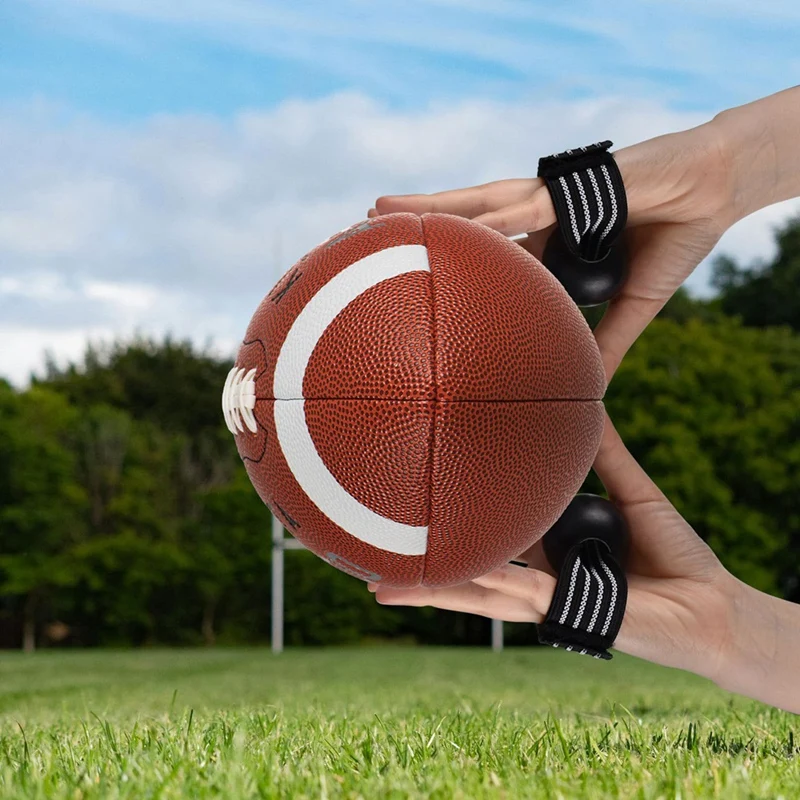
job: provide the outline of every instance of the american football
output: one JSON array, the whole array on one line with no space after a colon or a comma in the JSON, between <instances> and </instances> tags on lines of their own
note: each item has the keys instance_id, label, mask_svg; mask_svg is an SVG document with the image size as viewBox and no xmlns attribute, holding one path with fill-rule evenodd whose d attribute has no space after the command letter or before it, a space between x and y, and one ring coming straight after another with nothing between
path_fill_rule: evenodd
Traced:
<instances>
[{"instance_id":1,"label":"american football","mask_svg":"<svg viewBox=\"0 0 800 800\"><path fill-rule=\"evenodd\" d=\"M256 492L298 540L332 565L359 578L398 587L451 585L473 579L519 556L554 524L579 489L592 464L603 427L604 372L595 340L581 313L555 278L522 247L487 227L450 215L395 213L362 222L330 238L296 263L262 301L251 321L223 391L223 411Z\"/></svg>"}]
</instances>

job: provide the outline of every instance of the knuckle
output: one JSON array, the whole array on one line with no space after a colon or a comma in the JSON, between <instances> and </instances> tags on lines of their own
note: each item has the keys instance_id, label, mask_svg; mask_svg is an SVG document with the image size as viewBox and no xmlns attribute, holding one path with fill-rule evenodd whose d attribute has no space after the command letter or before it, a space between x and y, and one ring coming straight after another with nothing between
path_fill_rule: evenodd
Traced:
<instances>
[{"instance_id":1,"label":"knuckle","mask_svg":"<svg viewBox=\"0 0 800 800\"><path fill-rule=\"evenodd\" d=\"M542 573L534 569L527 569L526 579L530 593L533 595L537 594L543 587Z\"/></svg>"},{"instance_id":2,"label":"knuckle","mask_svg":"<svg viewBox=\"0 0 800 800\"><path fill-rule=\"evenodd\" d=\"M479 612L485 612L489 609L490 605L491 593L489 590L483 590L477 598L477 604Z\"/></svg>"},{"instance_id":3,"label":"knuckle","mask_svg":"<svg viewBox=\"0 0 800 800\"><path fill-rule=\"evenodd\" d=\"M537 205L534 201L530 201L526 204L524 218L526 227L528 231L533 231L538 229L540 218L539 210Z\"/></svg>"}]
</instances>

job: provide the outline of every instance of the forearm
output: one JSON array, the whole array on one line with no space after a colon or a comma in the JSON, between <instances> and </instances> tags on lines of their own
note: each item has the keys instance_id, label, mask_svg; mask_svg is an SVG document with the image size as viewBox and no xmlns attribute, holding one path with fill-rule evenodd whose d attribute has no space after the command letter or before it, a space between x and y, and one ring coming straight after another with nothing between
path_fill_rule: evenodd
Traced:
<instances>
[{"instance_id":1,"label":"forearm","mask_svg":"<svg viewBox=\"0 0 800 800\"><path fill-rule=\"evenodd\" d=\"M737 588L732 599L730 634L715 682L726 690L750 697L800 715L800 606L762 593L737 581Z\"/></svg>"},{"instance_id":2,"label":"forearm","mask_svg":"<svg viewBox=\"0 0 800 800\"><path fill-rule=\"evenodd\" d=\"M711 123L717 129L728 164L734 219L739 220L759 209L800 195L800 87L795 87L749 104L721 112Z\"/></svg>"}]
</instances>

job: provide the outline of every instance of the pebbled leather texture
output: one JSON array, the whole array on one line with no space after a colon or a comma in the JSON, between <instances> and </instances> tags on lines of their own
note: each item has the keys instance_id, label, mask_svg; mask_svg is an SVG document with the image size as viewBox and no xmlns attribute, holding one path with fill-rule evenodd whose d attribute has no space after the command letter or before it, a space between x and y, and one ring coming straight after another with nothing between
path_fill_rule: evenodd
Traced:
<instances>
[{"instance_id":1,"label":"pebbled leather texture","mask_svg":"<svg viewBox=\"0 0 800 800\"><path fill-rule=\"evenodd\" d=\"M393 586L446 585L465 582L511 560L544 535L579 489L595 457L603 425L604 373L594 338L578 309L548 270L515 243L480 225L449 215L394 214L363 222L323 243L294 266L265 298L254 315L236 360L237 367L257 368L255 416L260 430L236 435L237 446L256 490L292 533L310 549L345 572ZM286 337L301 311L332 278L368 256L411 245L427 248L427 265L414 269L371 286L341 310L318 339L306 366L301 397L275 397L275 365ZM351 534L320 510L333 498L311 499L288 464L285 449L301 445L277 438L275 403L296 403L323 469L356 504L388 522L379 547ZM408 553L392 552L386 538L396 533ZM425 553L413 550L421 529L428 539Z\"/></svg>"},{"instance_id":2,"label":"pebbled leather texture","mask_svg":"<svg viewBox=\"0 0 800 800\"><path fill-rule=\"evenodd\" d=\"M594 338L584 319L557 279L527 251L501 234L462 218L440 215L423 216L424 241L428 249L434 303L437 398L441 400L539 400L550 399L595 400L604 397L605 379Z\"/></svg>"}]
</instances>

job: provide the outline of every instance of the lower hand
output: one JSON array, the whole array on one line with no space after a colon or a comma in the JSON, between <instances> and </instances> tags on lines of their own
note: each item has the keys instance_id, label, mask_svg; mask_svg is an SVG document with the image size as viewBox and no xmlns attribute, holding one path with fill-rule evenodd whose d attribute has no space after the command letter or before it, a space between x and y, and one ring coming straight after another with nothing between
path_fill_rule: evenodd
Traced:
<instances>
[{"instance_id":1,"label":"lower hand","mask_svg":"<svg viewBox=\"0 0 800 800\"><path fill-rule=\"evenodd\" d=\"M735 599L743 585L734 579L636 462L607 418L602 443L594 466L613 500L624 516L631 530L631 549L627 568L629 587L627 610L614 648L659 664L691 671L718 681L726 665ZM529 568L509 564L467 584L443 588L390 589L371 583L378 602L385 605L430 606L516 622L543 622L551 603L556 580L544 557L540 542L521 557L529 563Z\"/></svg>"}]
</instances>

